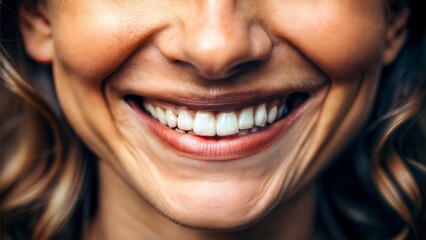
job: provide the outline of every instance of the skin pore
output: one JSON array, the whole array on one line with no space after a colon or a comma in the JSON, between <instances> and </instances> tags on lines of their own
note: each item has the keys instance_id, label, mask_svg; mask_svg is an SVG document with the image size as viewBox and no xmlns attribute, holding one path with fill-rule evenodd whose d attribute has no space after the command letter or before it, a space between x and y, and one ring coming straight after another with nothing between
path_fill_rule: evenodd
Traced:
<instances>
[{"instance_id":1,"label":"skin pore","mask_svg":"<svg viewBox=\"0 0 426 240\"><path fill-rule=\"evenodd\" d=\"M30 15L22 27L27 53L37 61L52 64L56 91L61 107L69 122L80 137L100 159L99 212L87 232L87 239L246 239L269 235L268 239L312 239L315 234L315 188L312 180L320 171L360 130L368 117L376 93L381 68L394 59L404 40L404 23L408 14L387 15L384 1L325 0L321 1L232 0L162 1L65 0L49 1L39 7L39 14ZM252 135L223 139L216 139L179 134L165 127L129 103L128 96L161 101L179 108L220 112L238 110L250 101L256 106L256 97L267 99L296 92L307 93L309 97L291 115ZM262 135L269 143L258 150L255 145ZM243 145L255 146L248 150Z\"/></svg>"}]
</instances>

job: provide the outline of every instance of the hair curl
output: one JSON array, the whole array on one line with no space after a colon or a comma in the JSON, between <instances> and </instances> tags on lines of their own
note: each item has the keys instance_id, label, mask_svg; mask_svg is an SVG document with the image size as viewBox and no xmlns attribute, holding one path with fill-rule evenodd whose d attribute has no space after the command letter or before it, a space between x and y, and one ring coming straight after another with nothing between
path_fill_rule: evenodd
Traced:
<instances>
[{"instance_id":1,"label":"hair curl","mask_svg":"<svg viewBox=\"0 0 426 240\"><path fill-rule=\"evenodd\" d=\"M50 67L37 64L25 55L19 28L19 4L30 10L36 8L37 0L21 1L0 1L1 21L1 48L0 63L1 91L0 122L1 170L0 174L1 212L1 238L6 239L81 239L85 228L96 208L97 168L96 158L78 139L61 114L55 98ZM411 17L408 24L410 31L407 41L396 61L384 70L372 116L364 130L347 150L340 157L346 161L338 161L326 171L320 179L321 185L319 198L320 222L333 239L341 239L345 236L357 239L380 239L394 237L398 239L423 237L419 226L426 223L425 218L426 150L421 144L425 144L425 102L426 98L425 33L424 1L389 0L389 10L394 11L409 6L411 10Z\"/></svg>"},{"instance_id":2,"label":"hair curl","mask_svg":"<svg viewBox=\"0 0 426 240\"><path fill-rule=\"evenodd\" d=\"M409 33L407 41L394 63L383 70L382 77L380 81L379 90L372 116L364 130L344 154L339 158L345 158L345 161L339 161L324 174L323 178L321 203L324 207L319 209L326 220L326 224L332 233L335 239L341 239L342 233L339 229L355 239L425 239L425 229L420 228L426 226L426 187L426 150L424 146L426 142L426 118L425 114L426 92L426 70L425 55L426 51L424 1L408 1L394 0L389 3L389 11L396 11L408 7L412 13L408 23ZM346 176L352 176L352 180Z\"/></svg>"}]
</instances>

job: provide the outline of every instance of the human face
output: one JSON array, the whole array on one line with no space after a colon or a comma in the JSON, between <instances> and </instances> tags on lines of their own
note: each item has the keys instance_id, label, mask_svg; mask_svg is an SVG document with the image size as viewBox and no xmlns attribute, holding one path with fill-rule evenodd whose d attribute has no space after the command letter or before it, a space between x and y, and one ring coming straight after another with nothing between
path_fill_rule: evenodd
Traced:
<instances>
[{"instance_id":1,"label":"human face","mask_svg":"<svg viewBox=\"0 0 426 240\"><path fill-rule=\"evenodd\" d=\"M210 0L190 1L159 1L66 0L49 2L47 8L52 31L54 81L61 106L67 118L80 137L102 160L108 162L127 183L159 211L182 224L210 229L239 227L257 220L278 203L285 204L286 200L305 185L360 131L371 109L386 51L387 24L384 3L380 1L348 0L303 1L299 0L225 1ZM149 115L144 103L185 117L184 109L191 115L206 119L195 135L178 132L160 123L162 111L157 121ZM248 132L231 127L243 108L257 116L257 124L263 126L269 115L274 116L274 105L278 109L288 107L288 113L283 113L259 131L242 136L234 135L237 131L244 134ZM215 121L230 121L223 126L219 124L209 128L205 126ZM179 123L180 129L186 129L190 123L188 119ZM245 128L251 127L249 116ZM173 115L169 115L170 122L173 126Z\"/></svg>"}]
</instances>

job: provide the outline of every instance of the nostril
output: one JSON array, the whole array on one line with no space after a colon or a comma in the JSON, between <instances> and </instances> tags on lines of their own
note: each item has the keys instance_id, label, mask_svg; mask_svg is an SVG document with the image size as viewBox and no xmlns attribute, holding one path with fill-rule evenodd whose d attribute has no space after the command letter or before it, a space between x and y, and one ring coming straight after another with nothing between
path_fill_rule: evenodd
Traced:
<instances>
[{"instance_id":1,"label":"nostril","mask_svg":"<svg viewBox=\"0 0 426 240\"><path fill-rule=\"evenodd\" d=\"M264 62L264 60L251 60L253 61L249 61L237 64L237 65L229 69L226 73L226 75L230 76L239 73L244 73L258 70Z\"/></svg>"},{"instance_id":2,"label":"nostril","mask_svg":"<svg viewBox=\"0 0 426 240\"><path fill-rule=\"evenodd\" d=\"M174 60L173 63L180 67L188 69L192 69L202 76L209 79L221 79L229 77L238 74L245 74L243 73L253 72L257 70L264 64L265 60L256 60L248 61L241 63L235 65L227 70L220 72L222 73L215 72L215 73L207 71L202 71L198 68L192 64L185 61L178 60Z\"/></svg>"},{"instance_id":3,"label":"nostril","mask_svg":"<svg viewBox=\"0 0 426 240\"><path fill-rule=\"evenodd\" d=\"M173 63L178 66L185 68L189 68L193 67L193 65L185 61L179 60L174 60Z\"/></svg>"}]
</instances>

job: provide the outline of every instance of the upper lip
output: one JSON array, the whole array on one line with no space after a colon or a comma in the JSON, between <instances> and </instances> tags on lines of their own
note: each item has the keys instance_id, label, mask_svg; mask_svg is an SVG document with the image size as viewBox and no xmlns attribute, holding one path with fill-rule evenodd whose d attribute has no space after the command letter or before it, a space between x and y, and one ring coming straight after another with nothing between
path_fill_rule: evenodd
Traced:
<instances>
[{"instance_id":1,"label":"upper lip","mask_svg":"<svg viewBox=\"0 0 426 240\"><path fill-rule=\"evenodd\" d=\"M129 95L153 99L181 106L185 106L191 109L198 110L214 111L223 110L229 110L251 106L261 103L283 98L293 93L299 92L308 93L313 93L322 87L325 83L325 81L307 81L297 86L294 85L284 86L278 89L274 89L260 88L254 89L236 90L235 88L223 89L218 90L201 88L202 89L183 90L166 88L158 89L155 91L140 91L133 89L129 91L126 91L125 96L129 96Z\"/></svg>"}]
</instances>

